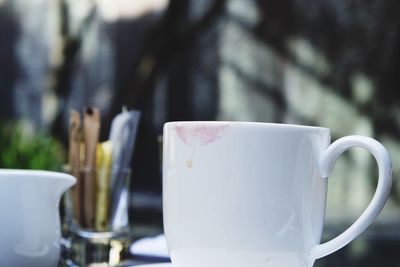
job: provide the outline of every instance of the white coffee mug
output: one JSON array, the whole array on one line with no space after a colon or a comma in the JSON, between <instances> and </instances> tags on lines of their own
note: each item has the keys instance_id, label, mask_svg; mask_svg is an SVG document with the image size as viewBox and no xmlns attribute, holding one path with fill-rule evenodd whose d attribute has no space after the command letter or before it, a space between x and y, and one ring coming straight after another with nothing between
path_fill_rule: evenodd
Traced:
<instances>
[{"instance_id":1,"label":"white coffee mug","mask_svg":"<svg viewBox=\"0 0 400 267\"><path fill-rule=\"evenodd\" d=\"M366 229L381 211L388 196L392 184L391 171L391 162L388 152L380 143L373 139L361 136L347 136L330 144L330 130L326 128L278 124L242 122L171 122L164 125L163 188L164 225L173 267L311 267L315 260L334 252L349 243ZM367 149L376 159L379 169L379 178L376 192L370 204L354 224L333 240L320 244L324 221L327 189L327 177L330 173L338 156L350 147L361 147Z\"/></svg>"}]
</instances>

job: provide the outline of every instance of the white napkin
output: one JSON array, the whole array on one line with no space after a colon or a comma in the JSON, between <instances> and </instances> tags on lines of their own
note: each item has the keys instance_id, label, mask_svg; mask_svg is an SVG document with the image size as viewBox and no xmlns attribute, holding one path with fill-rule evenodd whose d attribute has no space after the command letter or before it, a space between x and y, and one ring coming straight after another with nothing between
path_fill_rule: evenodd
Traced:
<instances>
[{"instance_id":1,"label":"white napkin","mask_svg":"<svg viewBox=\"0 0 400 267\"><path fill-rule=\"evenodd\" d=\"M130 248L130 252L134 255L138 255L154 257L169 258L169 253L166 240L164 235L163 234L155 237L148 237L141 239L138 240L132 244Z\"/></svg>"}]
</instances>

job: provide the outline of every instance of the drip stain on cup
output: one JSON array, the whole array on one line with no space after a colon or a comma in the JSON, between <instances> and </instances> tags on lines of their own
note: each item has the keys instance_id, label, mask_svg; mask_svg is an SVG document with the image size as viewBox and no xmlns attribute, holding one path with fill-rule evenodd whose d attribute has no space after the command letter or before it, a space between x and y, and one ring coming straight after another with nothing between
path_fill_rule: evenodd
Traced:
<instances>
[{"instance_id":1,"label":"drip stain on cup","mask_svg":"<svg viewBox=\"0 0 400 267\"><path fill-rule=\"evenodd\" d=\"M192 160L188 160L187 163L187 167L190 168L192 167Z\"/></svg>"}]
</instances>

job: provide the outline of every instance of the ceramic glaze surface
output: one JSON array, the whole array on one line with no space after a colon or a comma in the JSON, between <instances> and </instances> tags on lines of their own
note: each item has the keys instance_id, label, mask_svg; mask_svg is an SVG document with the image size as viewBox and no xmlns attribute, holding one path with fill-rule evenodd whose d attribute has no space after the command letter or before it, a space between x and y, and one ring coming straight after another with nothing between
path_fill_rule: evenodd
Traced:
<instances>
[{"instance_id":1,"label":"ceramic glaze surface","mask_svg":"<svg viewBox=\"0 0 400 267\"><path fill-rule=\"evenodd\" d=\"M330 131L324 128L274 124L229 122L177 122L164 125L164 157L163 182L164 226L172 261L175 267L268 267L297 267L312 266L314 261L327 250L317 251L315 257L310 256L320 241L323 228L327 186L327 180L322 176L320 158L330 145ZM384 195L388 193L386 184Z\"/></svg>"},{"instance_id":2,"label":"ceramic glaze surface","mask_svg":"<svg viewBox=\"0 0 400 267\"><path fill-rule=\"evenodd\" d=\"M0 212L1 216L0 223L0 255L1 265L17 267L23 266L42 267L56 267L59 256L60 242L60 236L59 201L62 193L75 183L75 178L66 174L42 171L4 170L0 170Z\"/></svg>"}]
</instances>

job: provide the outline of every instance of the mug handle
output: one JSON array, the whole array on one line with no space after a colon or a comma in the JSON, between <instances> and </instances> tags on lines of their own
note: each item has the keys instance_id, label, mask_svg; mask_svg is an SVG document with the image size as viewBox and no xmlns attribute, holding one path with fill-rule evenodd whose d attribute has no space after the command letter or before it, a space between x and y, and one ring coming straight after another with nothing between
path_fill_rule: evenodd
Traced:
<instances>
[{"instance_id":1,"label":"mug handle","mask_svg":"<svg viewBox=\"0 0 400 267\"><path fill-rule=\"evenodd\" d=\"M376 191L371 201L366 209L361 215L350 227L337 237L325 243L316 245L311 250L310 255L311 261L328 255L342 248L358 236L369 226L382 210L390 191L392 183L392 166L389 154L382 144L372 138L354 135L344 137L331 144L320 156L319 165L321 173L324 178L328 177L332 170L336 160L343 152L352 147L361 147L366 149L373 155L377 162L379 170L379 177Z\"/></svg>"}]
</instances>

